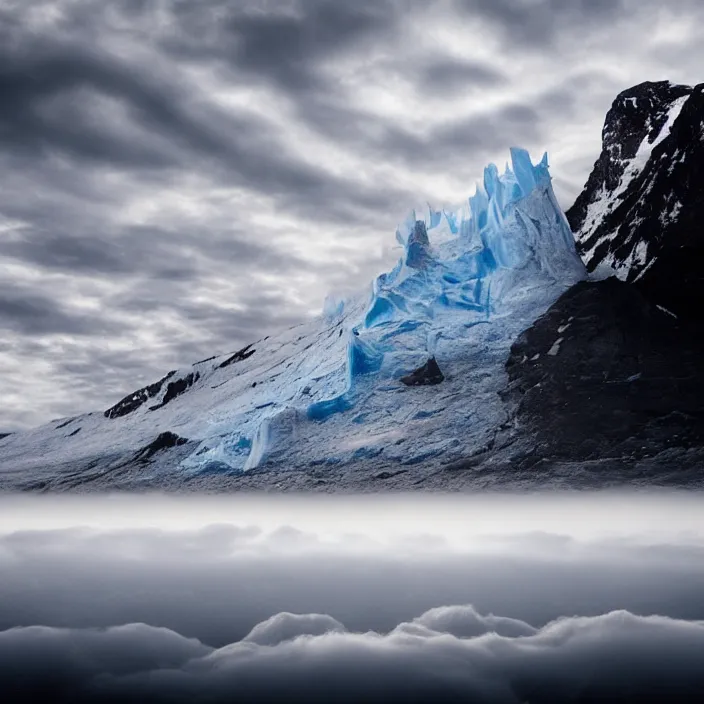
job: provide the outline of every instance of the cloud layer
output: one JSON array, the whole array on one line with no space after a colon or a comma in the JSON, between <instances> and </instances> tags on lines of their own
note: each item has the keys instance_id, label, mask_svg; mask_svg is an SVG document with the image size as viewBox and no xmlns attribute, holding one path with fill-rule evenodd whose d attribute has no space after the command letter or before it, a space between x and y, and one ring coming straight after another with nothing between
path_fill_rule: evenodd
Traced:
<instances>
[{"instance_id":1,"label":"cloud layer","mask_svg":"<svg viewBox=\"0 0 704 704\"><path fill-rule=\"evenodd\" d=\"M437 204L457 202L469 194L486 161L504 159L511 145L550 151L558 194L566 206L580 189L597 154L603 115L617 92L643 80L701 81L702 48L695 29L704 17L700 2L620 2L484 0L310 2L126 0L106 4L83 0L34 0L0 4L0 317L0 375L3 385L0 431L24 427L55 417L106 406L171 368L238 347L317 310L327 291L357 288L394 260L392 229L408 208L427 199Z\"/></svg>"},{"instance_id":2,"label":"cloud layer","mask_svg":"<svg viewBox=\"0 0 704 704\"><path fill-rule=\"evenodd\" d=\"M11 702L50 700L63 702L386 701L566 702L635 701L695 702L704 684L701 657L704 649L704 523L698 494L653 494L445 497L202 497L186 499L154 496L50 497L4 497L0 510L0 693Z\"/></svg>"},{"instance_id":3,"label":"cloud layer","mask_svg":"<svg viewBox=\"0 0 704 704\"><path fill-rule=\"evenodd\" d=\"M167 630L134 623L102 630L29 627L0 632L1 686L17 701L33 701L48 694L74 702L129 701L189 702L266 701L444 701L519 704L528 700L537 704L562 701L647 701L694 702L704 686L701 658L704 647L704 621L688 622L655 616L641 617L622 610L595 617L564 617L526 635L500 636L489 621L472 636L457 636L468 613L478 625L483 618L469 605L436 609L434 618L444 622L440 628L419 627L427 613L410 623L400 623L391 633L352 633L337 628L321 633L319 615L299 616L300 628L286 632L286 637L262 644L246 640L215 649Z\"/></svg>"}]
</instances>

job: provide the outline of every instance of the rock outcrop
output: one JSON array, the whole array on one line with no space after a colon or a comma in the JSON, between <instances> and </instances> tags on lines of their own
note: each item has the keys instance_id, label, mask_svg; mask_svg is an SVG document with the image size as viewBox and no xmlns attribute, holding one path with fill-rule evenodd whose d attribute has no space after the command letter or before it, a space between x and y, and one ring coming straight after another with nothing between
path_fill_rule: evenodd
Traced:
<instances>
[{"instance_id":1,"label":"rock outcrop","mask_svg":"<svg viewBox=\"0 0 704 704\"><path fill-rule=\"evenodd\" d=\"M693 88L661 82L642 84L619 94L607 116L603 130L603 149L581 195L566 213L589 272L604 264L612 267L621 279L637 285L650 301L660 305L681 317L702 320L704 282L704 83Z\"/></svg>"}]
</instances>

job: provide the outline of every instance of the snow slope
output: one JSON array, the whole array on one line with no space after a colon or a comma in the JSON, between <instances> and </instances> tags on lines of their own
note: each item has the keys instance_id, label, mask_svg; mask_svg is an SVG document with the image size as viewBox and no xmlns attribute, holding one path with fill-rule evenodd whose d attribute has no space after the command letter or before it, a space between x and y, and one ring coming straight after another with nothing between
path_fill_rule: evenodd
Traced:
<instances>
[{"instance_id":1,"label":"snow slope","mask_svg":"<svg viewBox=\"0 0 704 704\"><path fill-rule=\"evenodd\" d=\"M394 269L376 278L370 290L345 301L329 296L321 316L228 355L212 358L174 372L157 383L132 394L105 412L58 420L37 429L0 439L0 485L5 487L48 488L74 487L89 482L111 487L127 466L146 486L160 486L165 472L185 478L211 473L240 473L274 463L280 468L327 467L384 461L406 466L447 462L486 447L508 415L498 393L506 384L504 366L512 341L568 288L586 276L568 224L553 195L546 156L535 167L524 149L511 149L512 166L501 176L493 164L485 169L483 186L460 208L453 212L429 210L422 218L412 212L395 233L404 253ZM400 380L434 357L445 379L440 384L409 386ZM166 453L172 458L168 470L151 459Z\"/></svg>"}]
</instances>

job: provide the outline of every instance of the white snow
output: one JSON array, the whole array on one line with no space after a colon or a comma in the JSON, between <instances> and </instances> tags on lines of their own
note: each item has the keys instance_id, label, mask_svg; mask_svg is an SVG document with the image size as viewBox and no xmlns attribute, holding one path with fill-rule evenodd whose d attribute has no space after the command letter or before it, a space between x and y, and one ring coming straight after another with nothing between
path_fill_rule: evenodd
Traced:
<instances>
[{"instance_id":1,"label":"white snow","mask_svg":"<svg viewBox=\"0 0 704 704\"><path fill-rule=\"evenodd\" d=\"M628 258L622 262L617 262L613 265L618 278L623 281L627 280L628 275L633 268L644 266L647 260L648 243L644 241L639 241Z\"/></svg>"},{"instance_id":2,"label":"white snow","mask_svg":"<svg viewBox=\"0 0 704 704\"><path fill-rule=\"evenodd\" d=\"M673 203L668 203L668 207L660 215L659 219L662 226L665 227L669 224L678 220L682 207L682 202L676 201Z\"/></svg>"},{"instance_id":3,"label":"white snow","mask_svg":"<svg viewBox=\"0 0 704 704\"><path fill-rule=\"evenodd\" d=\"M653 257L649 263L642 269L636 277L635 276L634 282L640 280L652 266L656 263L657 259L656 257Z\"/></svg>"},{"instance_id":4,"label":"white snow","mask_svg":"<svg viewBox=\"0 0 704 704\"><path fill-rule=\"evenodd\" d=\"M668 315L676 319L679 317L671 311L664 307L660 305L656 305L657 308Z\"/></svg>"},{"instance_id":5,"label":"white snow","mask_svg":"<svg viewBox=\"0 0 704 704\"><path fill-rule=\"evenodd\" d=\"M602 261L597 266L589 275L588 278L591 281L601 281L613 276L617 276L617 272L608 262Z\"/></svg>"},{"instance_id":6,"label":"white snow","mask_svg":"<svg viewBox=\"0 0 704 704\"><path fill-rule=\"evenodd\" d=\"M679 115L684 105L690 97L689 94L679 98L673 102L669 112L668 119L657 137L651 145L651 151L667 137L670 133L671 129Z\"/></svg>"},{"instance_id":7,"label":"white snow","mask_svg":"<svg viewBox=\"0 0 704 704\"><path fill-rule=\"evenodd\" d=\"M555 342L547 353L550 356L557 356L560 350L560 347L564 339L565 338L559 337Z\"/></svg>"}]
</instances>

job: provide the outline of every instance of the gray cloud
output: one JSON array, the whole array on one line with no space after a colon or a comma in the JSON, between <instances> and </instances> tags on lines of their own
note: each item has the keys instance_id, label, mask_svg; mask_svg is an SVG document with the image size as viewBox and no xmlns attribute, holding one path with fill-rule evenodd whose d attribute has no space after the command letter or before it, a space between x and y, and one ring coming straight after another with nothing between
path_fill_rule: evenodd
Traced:
<instances>
[{"instance_id":1,"label":"gray cloud","mask_svg":"<svg viewBox=\"0 0 704 704\"><path fill-rule=\"evenodd\" d=\"M339 621L325 614L293 614L286 612L282 612L256 625L241 641L267 646L274 646L286 641L294 639L300 636L311 635L321 635L331 632L344 632L345 628Z\"/></svg>"},{"instance_id":2,"label":"gray cloud","mask_svg":"<svg viewBox=\"0 0 704 704\"><path fill-rule=\"evenodd\" d=\"M156 82L152 82L107 56L96 52L68 45L35 42L18 50L3 51L0 85L4 98L1 133L6 148L38 153L55 150L79 157L122 165L162 167L173 163L164 145L141 139L139 131L132 129L120 135L121 125L105 123L111 111L101 111L95 100L101 97L112 98L126 108L128 117L138 123L157 124L180 139L206 151L217 152L219 145L183 113L173 93Z\"/></svg>"},{"instance_id":3,"label":"gray cloud","mask_svg":"<svg viewBox=\"0 0 704 704\"><path fill-rule=\"evenodd\" d=\"M540 49L553 45L557 40L562 39L569 30L582 32L602 28L604 22L612 22L624 18L631 9L627 0L539 0L529 3L518 0L455 0L457 7L470 16L488 20L511 41Z\"/></svg>"},{"instance_id":4,"label":"gray cloud","mask_svg":"<svg viewBox=\"0 0 704 704\"><path fill-rule=\"evenodd\" d=\"M491 614L485 616L480 614L471 606L461 606L434 608L428 611L413 621L411 626L420 625L432 631L450 634L458 638L471 638L490 633L496 633L501 636L512 637L530 636L536 634L536 629L531 625L517 619L495 616Z\"/></svg>"},{"instance_id":5,"label":"gray cloud","mask_svg":"<svg viewBox=\"0 0 704 704\"><path fill-rule=\"evenodd\" d=\"M484 159L500 150L509 140L517 143L539 140L542 134L538 112L531 106L513 103L490 111L447 120L435 129L418 133L366 115L351 108L324 101L303 108L307 120L314 124L317 130L338 142L345 143L358 150L366 151L370 158L380 158L400 168L417 170L426 169L433 171L444 167L453 171L466 163L468 154Z\"/></svg>"},{"instance_id":6,"label":"gray cloud","mask_svg":"<svg viewBox=\"0 0 704 704\"><path fill-rule=\"evenodd\" d=\"M190 233L147 226L124 227L116 230L107 225L97 232L90 227L81 232L77 227L65 232L47 222L42 229L28 228L17 232L0 242L0 255L45 269L63 271L68 270L77 274L146 275L151 279L165 279L189 284L195 278L208 276L208 266L236 253L230 264L231 270L240 271L258 267L273 272L295 266L302 270L310 265L294 253L279 251L253 239L247 239L246 234L233 228L226 232L211 229L203 242L197 245Z\"/></svg>"},{"instance_id":7,"label":"gray cloud","mask_svg":"<svg viewBox=\"0 0 704 704\"><path fill-rule=\"evenodd\" d=\"M317 310L329 289L355 290L393 262L394 224L419 201L450 205L468 196L488 160L504 161L511 145L550 150L554 181L563 206L577 195L598 152L602 117L617 92L642 80L665 78L688 83L700 81L701 45L695 31L704 11L694 0L663 6L652 1L462 0L360 2L233 0L95 3L89 0L35 0L0 6L0 338L0 377L7 392L0 413L0 430L22 428L59 415L106 407L130 390L162 376L169 369L250 342Z\"/></svg>"},{"instance_id":8,"label":"gray cloud","mask_svg":"<svg viewBox=\"0 0 704 704\"><path fill-rule=\"evenodd\" d=\"M283 14L254 12L249 8L232 12L233 4L229 4L231 15L226 25L226 41L228 48L234 42L231 59L235 67L250 71L256 76L267 75L285 89L290 90L326 87L327 81L321 85L316 68L322 61L363 44L376 36L384 36L399 20L400 4L396 2L379 3L368 0L352 4L340 4L314 0L307 3L299 2L294 4L294 11Z\"/></svg>"},{"instance_id":9,"label":"gray cloud","mask_svg":"<svg viewBox=\"0 0 704 704\"><path fill-rule=\"evenodd\" d=\"M46 700L79 702L280 700L403 701L553 702L558 701L695 701L704 683L700 660L704 644L704 537L699 497L690 493L627 494L602 492L595 495L486 496L320 497L12 496L0 501L0 688L14 702ZM652 515L662 518L654 530Z\"/></svg>"},{"instance_id":10,"label":"gray cloud","mask_svg":"<svg viewBox=\"0 0 704 704\"><path fill-rule=\"evenodd\" d=\"M568 701L585 697L616 702L662 698L672 702L694 702L704 683L698 656L704 646L704 622L684 622L661 617L643 617L621 610L596 617L572 617L553 622L534 634L516 638L494 635L460 638L444 631L409 633L401 625L393 634L317 633L318 616L301 616L316 625L311 634L270 645L240 642L215 650L171 631L133 623L103 631L30 627L0 633L0 659L5 667L2 677L6 688L20 696L14 702L49 692L70 697L70 701L193 701L194 696L215 702L232 700L233 695L242 701L300 698L309 701L388 701L390 697L415 701L465 701L514 703ZM39 678L35 663L41 663Z\"/></svg>"},{"instance_id":11,"label":"gray cloud","mask_svg":"<svg viewBox=\"0 0 704 704\"><path fill-rule=\"evenodd\" d=\"M292 501L262 503L249 510L260 514L260 523L221 523L195 528L129 528L128 515L141 515L140 503L126 500L93 502L107 520L117 514L126 527L119 529L71 528L16 531L0 536L0 631L18 625L40 624L58 628L104 627L137 621L167 628L217 648L248 637L255 643L274 642L315 626L311 633L338 628L333 619L354 632L390 632L404 622L403 632L424 635L429 629L468 639L493 630L506 637L523 636L565 614L597 615L624 607L634 613L659 613L683 620L703 620L704 554L701 540L664 536L654 541L640 538L641 526L633 521L636 540L586 540L564 535L523 531L492 540L489 536L461 541L461 550L453 543L460 537L440 527L423 539L407 528L394 540L382 540L372 529L361 524L354 535L332 535L319 501L305 511L318 526L308 527L278 519L297 505ZM184 506L171 508L177 522L190 522L193 516L241 515L243 510L191 499ZM22 523L37 526L54 516L62 501L18 505L9 516L22 512ZM168 504L149 503L149 524L168 524ZM90 523L83 513L85 504L76 503L71 524ZM270 617L281 614L322 614L315 618ZM469 604L475 608L436 609L440 604ZM352 504L335 513L362 516ZM685 520L695 509L675 502ZM442 515L457 515L450 504ZM476 519L486 521L486 515L475 510ZM278 528L266 522L276 515ZM544 513L550 518L550 502L546 502ZM434 515L432 506L426 506L427 515Z\"/></svg>"},{"instance_id":12,"label":"gray cloud","mask_svg":"<svg viewBox=\"0 0 704 704\"><path fill-rule=\"evenodd\" d=\"M194 168L216 168L219 178L283 198L289 207L297 207L297 200L304 199L324 217L346 217L351 206L377 207L383 202L375 190L361 187L353 180L334 175L320 165L313 166L291 155L279 135L249 111L225 111L218 109L196 85L182 86L178 68L161 72L155 67L146 74L139 65L93 47L78 46L73 42L28 38L27 45L5 48L1 56L0 89L4 97L4 109L0 116L0 134L7 149L37 158L47 158L55 152L106 167L155 170ZM243 19L244 25L267 26L255 18ZM260 39L271 50L265 29Z\"/></svg>"},{"instance_id":13,"label":"gray cloud","mask_svg":"<svg viewBox=\"0 0 704 704\"><path fill-rule=\"evenodd\" d=\"M63 306L53 298L35 293L30 287L8 286L0 284L0 319L4 327L24 335L38 336L56 333L80 336L99 336L109 334L120 334L122 327L117 321L103 319L99 314L91 313Z\"/></svg>"},{"instance_id":14,"label":"gray cloud","mask_svg":"<svg viewBox=\"0 0 704 704\"><path fill-rule=\"evenodd\" d=\"M430 95L449 96L454 93L506 85L509 81L508 77L503 73L495 68L477 61L453 60L449 58L443 58L435 61L431 61L419 67L419 80L422 90L427 91Z\"/></svg>"}]
</instances>

